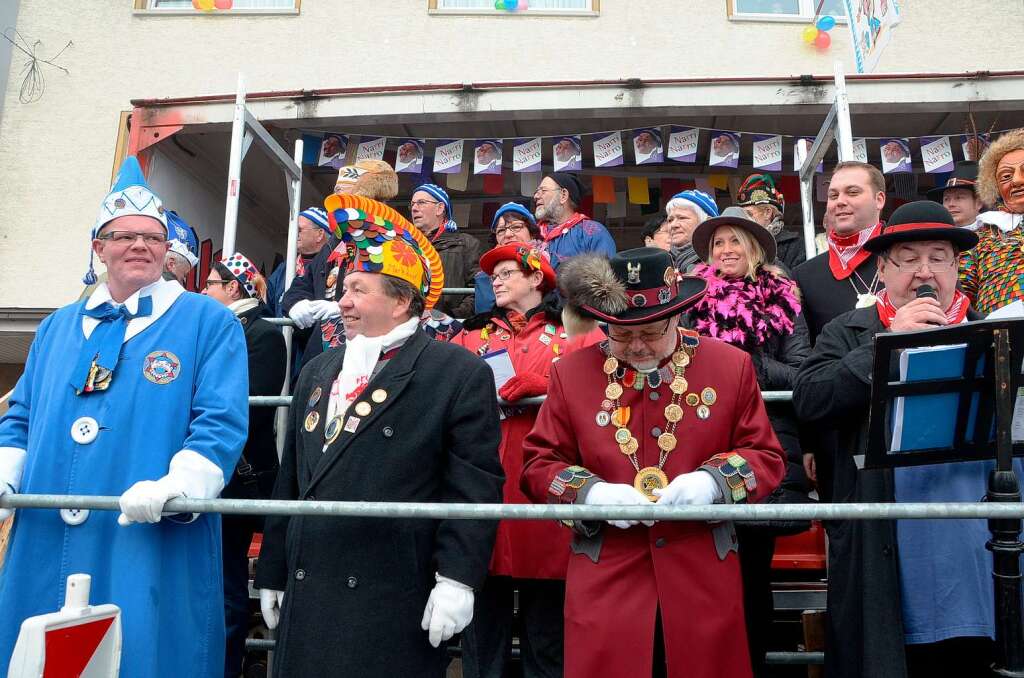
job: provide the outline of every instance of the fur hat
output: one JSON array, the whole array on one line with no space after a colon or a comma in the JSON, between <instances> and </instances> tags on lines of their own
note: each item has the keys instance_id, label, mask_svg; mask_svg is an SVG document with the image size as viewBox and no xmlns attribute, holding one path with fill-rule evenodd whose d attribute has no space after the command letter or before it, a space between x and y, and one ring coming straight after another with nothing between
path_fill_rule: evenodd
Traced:
<instances>
[{"instance_id":1,"label":"fur hat","mask_svg":"<svg viewBox=\"0 0 1024 678\"><path fill-rule=\"evenodd\" d=\"M340 168L334 191L338 195L347 194L358 195L380 201L390 200L398 195L398 177L394 170L388 163L381 160L363 160L350 165Z\"/></svg>"},{"instance_id":2,"label":"fur hat","mask_svg":"<svg viewBox=\"0 0 1024 678\"><path fill-rule=\"evenodd\" d=\"M573 312L615 325L635 325L653 322L682 312L698 301L704 294L707 284L705 280L689 276L679 276L667 251L656 248L637 248L617 253L610 260L600 255L578 255L567 260L559 268L558 275L560 292Z\"/></svg>"},{"instance_id":3,"label":"fur hat","mask_svg":"<svg viewBox=\"0 0 1024 678\"><path fill-rule=\"evenodd\" d=\"M1024 128L1019 128L1005 133L996 139L985 151L979 163L978 174L977 192L983 203L990 206L995 206L1003 202L995 177L995 172L999 162L1008 152L1024 149Z\"/></svg>"}]
</instances>

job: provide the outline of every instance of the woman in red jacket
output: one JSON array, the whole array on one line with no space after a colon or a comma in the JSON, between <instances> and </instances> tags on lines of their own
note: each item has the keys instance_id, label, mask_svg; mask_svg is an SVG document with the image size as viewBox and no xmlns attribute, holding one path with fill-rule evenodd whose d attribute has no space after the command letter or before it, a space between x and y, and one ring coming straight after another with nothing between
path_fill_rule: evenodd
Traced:
<instances>
[{"instance_id":1,"label":"woman in red jacket","mask_svg":"<svg viewBox=\"0 0 1024 678\"><path fill-rule=\"evenodd\" d=\"M564 354L568 341L554 298L544 299L555 287L555 272L540 251L525 243L512 243L491 249L480 258L481 270L492 278L496 302L494 308L465 320L463 331L451 340L484 357L506 350L516 374L499 386L498 395L503 399L501 461L505 472L504 503L529 504L518 485L523 461L521 443L534 424L539 405L516 404L524 398L546 395L551 364ZM486 585L477 595L473 622L463 633L463 674L466 678L501 677L511 651L514 591L519 590L520 644L524 678L562 676L564 579L569 555L570 532L553 521L501 521Z\"/></svg>"}]
</instances>

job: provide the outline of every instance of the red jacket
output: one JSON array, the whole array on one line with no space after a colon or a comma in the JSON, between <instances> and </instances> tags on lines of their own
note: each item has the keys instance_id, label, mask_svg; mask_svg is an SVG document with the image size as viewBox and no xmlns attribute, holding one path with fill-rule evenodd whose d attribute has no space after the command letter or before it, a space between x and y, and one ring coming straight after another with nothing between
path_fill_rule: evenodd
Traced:
<instances>
[{"instance_id":1,"label":"red jacket","mask_svg":"<svg viewBox=\"0 0 1024 678\"><path fill-rule=\"evenodd\" d=\"M558 312L541 306L539 311L529 316L526 326L516 335L502 313L490 314L489 322L485 323L486 316L466 320L467 327L450 341L479 354L507 350L517 374L534 373L548 379L552 364L563 356L568 342ZM505 575L519 578L564 579L569 553L570 532L555 521L527 521L518 520L500 522L490 568L491 575ZM533 426L539 406L503 407L502 440L499 453L506 477L503 503L516 504L530 503L519 487L519 479L522 467L522 441Z\"/></svg>"},{"instance_id":2,"label":"red jacket","mask_svg":"<svg viewBox=\"0 0 1024 678\"><path fill-rule=\"evenodd\" d=\"M641 525L622 530L601 522L601 543L597 563L583 552L570 555L565 606L565 678L590 678L651 675L656 612L661 611L669 678L741 678L751 673L745 633L740 566L735 550L720 559L713 540L712 524L661 521L650 528ZM707 386L716 392L707 419L698 418L695 407L683 404L684 415L675 432L679 445L669 454L663 469L669 479L695 470L718 453L736 452L747 462L757 482L748 501L759 501L782 481L785 457L767 418L749 355L711 338L701 338L691 364L685 370L689 393L701 394ZM538 415L535 427L523 442L524 464L521 481L527 495L537 503L565 501L553 479L570 466L581 466L607 482L632 484L636 472L613 438L615 425L598 426L596 415L601 410L608 379L601 369L607 357L600 346L591 346L573 353L553 367L547 399ZM666 380L655 390L626 388L619 402L631 410L628 426L640 444L637 454L640 467L658 465L659 450L656 437L666 425L664 410L672 395ZM585 486L574 501L583 501Z\"/></svg>"}]
</instances>

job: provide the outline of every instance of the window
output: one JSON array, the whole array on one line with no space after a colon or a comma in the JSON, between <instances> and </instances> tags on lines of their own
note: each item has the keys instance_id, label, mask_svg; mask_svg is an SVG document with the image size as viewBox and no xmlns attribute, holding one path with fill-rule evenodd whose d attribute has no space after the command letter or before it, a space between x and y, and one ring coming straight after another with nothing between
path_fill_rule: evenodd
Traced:
<instances>
[{"instance_id":1,"label":"window","mask_svg":"<svg viewBox=\"0 0 1024 678\"><path fill-rule=\"evenodd\" d=\"M297 9L299 0L233 0L232 11L293 11ZM198 11L193 8L192 0L142 0L136 3L137 9L163 11L180 11L191 12Z\"/></svg>"},{"instance_id":2,"label":"window","mask_svg":"<svg viewBox=\"0 0 1024 678\"><path fill-rule=\"evenodd\" d=\"M497 9L495 0L428 0L428 10L433 13L462 14L544 14L567 15L597 15L600 10L600 0L528 0L528 9L511 12Z\"/></svg>"},{"instance_id":3,"label":"window","mask_svg":"<svg viewBox=\"0 0 1024 678\"><path fill-rule=\"evenodd\" d=\"M846 19L845 3L841 0L727 0L730 19L738 20L811 22L816 16L832 15L838 22L845 23ZM815 14L820 3L822 9Z\"/></svg>"}]
</instances>

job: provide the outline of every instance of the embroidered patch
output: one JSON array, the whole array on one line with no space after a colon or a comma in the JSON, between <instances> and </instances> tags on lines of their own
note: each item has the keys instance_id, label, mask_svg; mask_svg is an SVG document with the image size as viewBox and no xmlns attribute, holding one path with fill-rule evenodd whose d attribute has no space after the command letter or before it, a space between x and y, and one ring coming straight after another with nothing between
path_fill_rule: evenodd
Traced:
<instances>
[{"instance_id":1,"label":"embroidered patch","mask_svg":"<svg viewBox=\"0 0 1024 678\"><path fill-rule=\"evenodd\" d=\"M177 356L169 351L153 351L144 358L143 369L144 376L151 382L162 385L170 383L179 376L181 364Z\"/></svg>"}]
</instances>

